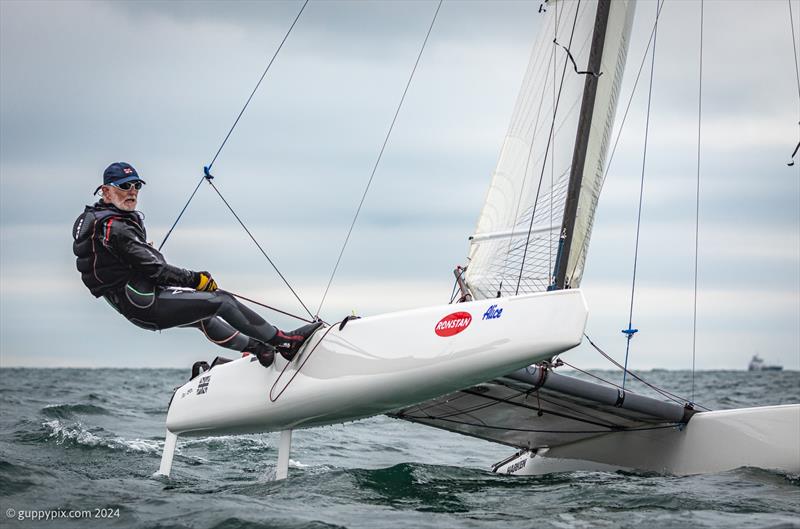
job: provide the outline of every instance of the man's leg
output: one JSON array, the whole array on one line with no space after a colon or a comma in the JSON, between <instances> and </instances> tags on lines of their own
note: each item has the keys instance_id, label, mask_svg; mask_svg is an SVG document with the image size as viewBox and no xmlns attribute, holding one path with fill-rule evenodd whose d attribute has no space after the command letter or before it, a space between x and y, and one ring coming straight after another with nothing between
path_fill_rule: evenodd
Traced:
<instances>
[{"instance_id":1,"label":"man's leg","mask_svg":"<svg viewBox=\"0 0 800 529\"><path fill-rule=\"evenodd\" d=\"M251 343L247 347L258 348L256 354L272 352L276 349L288 360L292 360L304 341L323 324L319 321L287 333L281 332L262 318L258 314L242 304L233 296L225 291L203 292L178 288L158 288L152 305L142 308L126 303L123 312L126 317L138 325L155 330L174 327L187 326L219 316L237 331L251 338ZM228 338L232 334L227 334L220 339Z\"/></svg>"},{"instance_id":2,"label":"man's leg","mask_svg":"<svg viewBox=\"0 0 800 529\"><path fill-rule=\"evenodd\" d=\"M266 343L277 335L277 329L267 322L256 313L236 300L233 296L224 291L204 292L176 289L159 289L153 307L147 310L147 316L162 329L193 324L219 316L236 331L261 342ZM223 336L225 329L218 326L213 335L212 341L221 341L231 337L232 332Z\"/></svg>"},{"instance_id":3,"label":"man's leg","mask_svg":"<svg viewBox=\"0 0 800 529\"><path fill-rule=\"evenodd\" d=\"M307 338L313 334L323 323L315 322L286 333L279 330L268 323L256 313L241 303L232 295L224 291L218 290L213 293L167 289L159 292L155 304L155 311L160 315L161 321L193 314L193 311L214 310L214 315L221 317L235 329L259 342L275 347L285 359L291 361Z\"/></svg>"},{"instance_id":4,"label":"man's leg","mask_svg":"<svg viewBox=\"0 0 800 529\"><path fill-rule=\"evenodd\" d=\"M124 314L127 318L141 326L153 329L165 329L175 327L194 327L200 329L209 340L220 346L239 351L245 351L253 353L265 367L273 363L275 348L266 342L277 335L277 329L267 322L256 313L236 300L229 294L223 291L209 292L201 292L183 289L163 288L156 290L155 302L147 309L140 309L126 303Z\"/></svg>"},{"instance_id":5,"label":"man's leg","mask_svg":"<svg viewBox=\"0 0 800 529\"><path fill-rule=\"evenodd\" d=\"M222 347L241 352L245 350L250 342L250 338L234 328L218 317L214 317L191 324L187 326L199 329L208 340Z\"/></svg>"},{"instance_id":6,"label":"man's leg","mask_svg":"<svg viewBox=\"0 0 800 529\"><path fill-rule=\"evenodd\" d=\"M188 325L188 327L198 328L208 340L222 347L241 352L248 352L254 354L265 367L271 365L274 359L274 348L245 335L231 326L220 317L213 317Z\"/></svg>"}]
</instances>

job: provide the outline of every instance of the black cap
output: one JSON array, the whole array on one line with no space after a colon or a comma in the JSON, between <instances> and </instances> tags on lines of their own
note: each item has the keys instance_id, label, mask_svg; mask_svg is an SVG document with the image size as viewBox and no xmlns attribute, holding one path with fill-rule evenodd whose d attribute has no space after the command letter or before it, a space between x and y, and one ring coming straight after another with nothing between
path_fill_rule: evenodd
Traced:
<instances>
[{"instance_id":1,"label":"black cap","mask_svg":"<svg viewBox=\"0 0 800 529\"><path fill-rule=\"evenodd\" d=\"M129 164L125 162L114 162L105 169L103 176L103 184L95 190L95 195L103 185L119 185L127 182L139 180L143 183L135 169Z\"/></svg>"}]
</instances>

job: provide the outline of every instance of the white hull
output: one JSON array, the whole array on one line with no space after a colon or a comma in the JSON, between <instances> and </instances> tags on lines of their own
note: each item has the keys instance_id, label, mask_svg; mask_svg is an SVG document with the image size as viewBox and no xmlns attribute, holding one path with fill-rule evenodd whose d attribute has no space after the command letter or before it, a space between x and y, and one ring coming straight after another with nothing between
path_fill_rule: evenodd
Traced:
<instances>
[{"instance_id":1,"label":"white hull","mask_svg":"<svg viewBox=\"0 0 800 529\"><path fill-rule=\"evenodd\" d=\"M176 390L168 411L167 431L177 434L206 435L265 432L334 424L383 413L473 385L508 373L572 348L580 343L588 312L582 292L575 289L424 308L352 320L341 331L337 325L317 331L279 380L286 363L280 356L270 368L265 368L249 356L214 367ZM454 313L468 313L471 320L457 333L447 336L448 327L439 326L443 319ZM455 318L456 328L465 322Z\"/></svg>"},{"instance_id":2,"label":"white hull","mask_svg":"<svg viewBox=\"0 0 800 529\"><path fill-rule=\"evenodd\" d=\"M800 404L737 409L697 413L683 429L674 428L612 433L534 452L526 451L497 468L495 472L519 475L532 475L577 470L637 470L679 475L720 472L741 467L754 467L777 470L793 474L800 474Z\"/></svg>"}]
</instances>

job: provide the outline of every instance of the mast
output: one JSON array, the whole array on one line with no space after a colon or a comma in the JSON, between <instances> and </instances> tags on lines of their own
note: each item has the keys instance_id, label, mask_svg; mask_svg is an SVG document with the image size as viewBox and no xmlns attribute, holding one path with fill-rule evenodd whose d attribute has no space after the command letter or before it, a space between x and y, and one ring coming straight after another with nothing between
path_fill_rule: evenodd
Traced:
<instances>
[{"instance_id":1,"label":"mast","mask_svg":"<svg viewBox=\"0 0 800 529\"><path fill-rule=\"evenodd\" d=\"M469 262L464 279L474 299L543 291L580 286L597 204L603 186L605 157L608 150L620 86L624 72L635 3L631 0L588 0L580 2L566 0L558 3L558 10L550 9L533 50L512 117L475 231L470 239ZM593 73L556 75L571 66L576 70L587 67ZM558 51L567 40L575 44L566 57ZM602 71L602 82L593 74ZM554 116L549 117L549 107L554 109ZM552 107L547 102L552 94Z\"/></svg>"},{"instance_id":2,"label":"mast","mask_svg":"<svg viewBox=\"0 0 800 529\"><path fill-rule=\"evenodd\" d=\"M588 66L587 70L594 73L586 74L584 89L571 167L570 176L562 226L562 239L559 244L559 250L556 262L554 289L563 289L568 286L566 276L578 207L579 200L593 115L605 40L611 0L598 0Z\"/></svg>"}]
</instances>

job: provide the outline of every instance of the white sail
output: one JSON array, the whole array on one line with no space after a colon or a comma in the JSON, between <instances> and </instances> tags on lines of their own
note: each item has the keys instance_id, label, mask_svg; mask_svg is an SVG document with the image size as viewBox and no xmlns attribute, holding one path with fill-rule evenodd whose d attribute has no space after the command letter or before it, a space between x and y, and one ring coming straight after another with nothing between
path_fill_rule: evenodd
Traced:
<instances>
[{"instance_id":1,"label":"white sail","mask_svg":"<svg viewBox=\"0 0 800 529\"><path fill-rule=\"evenodd\" d=\"M579 71L587 70L597 18L598 2L557 0L546 3L546 22L534 47L510 125L470 247L466 283L476 299L543 291L551 285L565 222L565 208L582 110L587 74L578 74L565 48L569 50ZM598 198L601 190L605 160L615 113L618 91L624 68L634 9L633 2L623 0L610 3L600 67L592 109L583 119L589 126L588 141L582 141L585 154L577 198L577 211L566 254L566 284L571 287L579 286Z\"/></svg>"}]
</instances>

